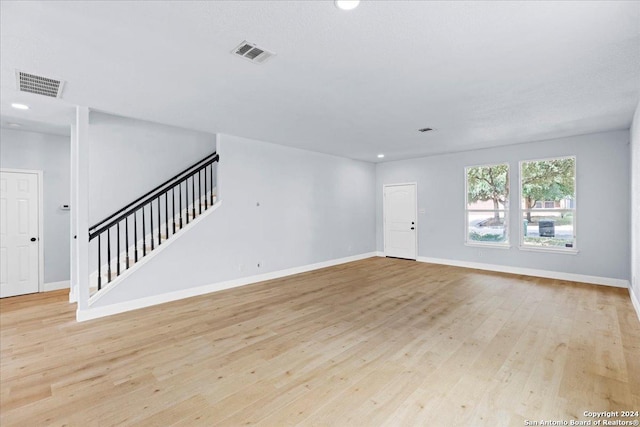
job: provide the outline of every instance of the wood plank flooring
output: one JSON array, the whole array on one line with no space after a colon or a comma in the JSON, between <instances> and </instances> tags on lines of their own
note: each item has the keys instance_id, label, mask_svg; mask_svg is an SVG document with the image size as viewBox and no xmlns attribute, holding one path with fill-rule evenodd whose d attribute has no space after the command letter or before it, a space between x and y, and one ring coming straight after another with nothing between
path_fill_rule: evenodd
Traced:
<instances>
[{"instance_id":1,"label":"wood plank flooring","mask_svg":"<svg viewBox=\"0 0 640 427\"><path fill-rule=\"evenodd\" d=\"M66 290L0 300L0 424L4 426L236 426L245 425L278 426L524 426L526 420L584 420L583 411L640 410L640 324L625 289L598 286L382 258L374 258L78 324L74 319L75 305L68 303Z\"/></svg>"}]
</instances>

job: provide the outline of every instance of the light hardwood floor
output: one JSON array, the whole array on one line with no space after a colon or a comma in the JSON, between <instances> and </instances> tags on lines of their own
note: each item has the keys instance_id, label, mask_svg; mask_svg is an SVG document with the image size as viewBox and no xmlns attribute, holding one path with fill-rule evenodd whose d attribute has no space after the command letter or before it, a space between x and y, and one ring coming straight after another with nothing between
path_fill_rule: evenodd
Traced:
<instances>
[{"instance_id":1,"label":"light hardwood floor","mask_svg":"<svg viewBox=\"0 0 640 427\"><path fill-rule=\"evenodd\" d=\"M0 426L212 425L317 426L525 426L525 421L586 419L583 411L640 410L640 325L625 289L606 287L381 258L374 258L83 323L74 322L75 305L67 303L67 291L11 298L0 301L1 359Z\"/></svg>"}]
</instances>

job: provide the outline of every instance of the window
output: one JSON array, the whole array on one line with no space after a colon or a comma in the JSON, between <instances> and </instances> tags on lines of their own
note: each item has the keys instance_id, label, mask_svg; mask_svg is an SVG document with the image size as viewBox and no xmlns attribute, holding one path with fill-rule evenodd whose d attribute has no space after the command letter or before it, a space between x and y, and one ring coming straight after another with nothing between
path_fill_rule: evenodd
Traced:
<instances>
[{"instance_id":1,"label":"window","mask_svg":"<svg viewBox=\"0 0 640 427\"><path fill-rule=\"evenodd\" d=\"M575 199L576 161L575 157L568 157L544 160L520 162L522 229L521 247L554 250L575 251L576 247L575 218L576 218Z\"/></svg>"},{"instance_id":2,"label":"window","mask_svg":"<svg viewBox=\"0 0 640 427\"><path fill-rule=\"evenodd\" d=\"M509 164L498 164L496 165L466 167L466 244L476 244L498 246L508 246L509 173Z\"/></svg>"}]
</instances>

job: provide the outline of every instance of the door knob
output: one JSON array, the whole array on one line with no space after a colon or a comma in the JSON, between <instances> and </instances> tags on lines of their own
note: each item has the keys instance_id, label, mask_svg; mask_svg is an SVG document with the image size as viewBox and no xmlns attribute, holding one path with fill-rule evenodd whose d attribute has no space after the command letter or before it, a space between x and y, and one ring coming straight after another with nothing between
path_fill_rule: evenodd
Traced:
<instances>
[{"instance_id":1,"label":"door knob","mask_svg":"<svg viewBox=\"0 0 640 427\"><path fill-rule=\"evenodd\" d=\"M416 227L411 227L411 230L414 230L415 228Z\"/></svg>"},{"instance_id":2,"label":"door knob","mask_svg":"<svg viewBox=\"0 0 640 427\"><path fill-rule=\"evenodd\" d=\"M30 238L31 243L32 242L35 242L37 239L34 237Z\"/></svg>"}]
</instances>

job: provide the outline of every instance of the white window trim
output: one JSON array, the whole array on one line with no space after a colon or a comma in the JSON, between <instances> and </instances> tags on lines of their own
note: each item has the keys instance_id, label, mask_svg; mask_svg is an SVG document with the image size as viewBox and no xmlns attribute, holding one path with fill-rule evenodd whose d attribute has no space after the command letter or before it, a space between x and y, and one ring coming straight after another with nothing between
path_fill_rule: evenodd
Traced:
<instances>
[{"instance_id":1,"label":"white window trim","mask_svg":"<svg viewBox=\"0 0 640 427\"><path fill-rule=\"evenodd\" d=\"M486 243L480 242L468 243L468 242L463 244L466 246L473 247L492 248L501 249L509 249L513 246L509 243L497 243L499 242L493 243Z\"/></svg>"},{"instance_id":2,"label":"white window trim","mask_svg":"<svg viewBox=\"0 0 640 427\"><path fill-rule=\"evenodd\" d=\"M554 253L568 255L577 255L579 252L579 250L575 248L550 247L537 246L530 245L528 246L519 246L519 250L524 251L537 252L550 253Z\"/></svg>"},{"instance_id":3,"label":"white window trim","mask_svg":"<svg viewBox=\"0 0 640 427\"><path fill-rule=\"evenodd\" d=\"M579 254L578 246L577 212L578 208L577 181L578 162L576 155L562 156L539 159L520 160L518 169L519 187L518 191L519 221L520 236L519 241L519 250L526 251L552 253L574 255ZM532 209L532 211L548 212L555 210L573 211L573 235L574 233L573 247L569 248L557 247L549 247L530 245L526 245L524 241L524 223L522 219L527 210L523 207L522 180L522 167L523 163L538 162L556 160L561 160L564 159L574 159L574 207L571 209L545 209L547 208Z\"/></svg>"},{"instance_id":4,"label":"white window trim","mask_svg":"<svg viewBox=\"0 0 640 427\"><path fill-rule=\"evenodd\" d=\"M511 209L498 209L498 212L504 212L505 218L507 224L507 234L505 242L497 242L493 243L489 242L479 242L469 240L469 223L468 216L469 212L495 212L495 209L468 209L468 202L467 198L468 194L468 169L479 167L486 167L503 165L507 165L507 174L509 183L511 183L511 166L509 162L505 161L506 162L490 163L486 164L465 166L464 171L464 181L465 185L464 190L464 219L465 223L464 230L464 246L490 248L507 249L511 248L511 237L510 226L511 218L509 214ZM509 191L509 205L511 208L511 191Z\"/></svg>"}]
</instances>

